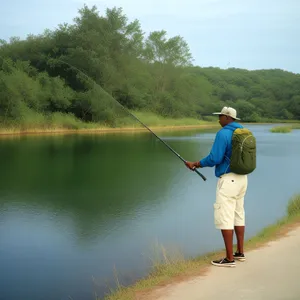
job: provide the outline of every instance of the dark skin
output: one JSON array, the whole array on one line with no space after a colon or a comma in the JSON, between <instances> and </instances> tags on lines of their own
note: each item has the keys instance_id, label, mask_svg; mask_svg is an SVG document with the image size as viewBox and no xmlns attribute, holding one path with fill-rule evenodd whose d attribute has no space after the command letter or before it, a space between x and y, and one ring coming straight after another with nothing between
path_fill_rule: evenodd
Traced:
<instances>
[{"instance_id":1,"label":"dark skin","mask_svg":"<svg viewBox=\"0 0 300 300\"><path fill-rule=\"evenodd\" d=\"M229 261L233 261L234 260L233 255L233 230L221 230L226 250L226 257ZM235 226L234 229L237 239L237 248L236 252L240 253L244 253L244 238L245 226ZM219 115L219 124L223 127L235 121L233 118L223 115ZM202 167L199 161L193 162L189 162L188 160L185 164L189 169L193 170L196 168L200 168Z\"/></svg>"}]
</instances>

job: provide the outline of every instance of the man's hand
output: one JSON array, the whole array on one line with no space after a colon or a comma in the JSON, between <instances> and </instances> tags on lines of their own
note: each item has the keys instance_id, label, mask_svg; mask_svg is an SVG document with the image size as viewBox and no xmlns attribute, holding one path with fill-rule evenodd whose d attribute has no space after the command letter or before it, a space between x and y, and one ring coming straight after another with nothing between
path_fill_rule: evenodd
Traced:
<instances>
[{"instance_id":1,"label":"man's hand","mask_svg":"<svg viewBox=\"0 0 300 300\"><path fill-rule=\"evenodd\" d=\"M199 161L195 162L192 162L186 161L185 164L190 170L195 170L193 169L201 167L200 164L200 162Z\"/></svg>"}]
</instances>

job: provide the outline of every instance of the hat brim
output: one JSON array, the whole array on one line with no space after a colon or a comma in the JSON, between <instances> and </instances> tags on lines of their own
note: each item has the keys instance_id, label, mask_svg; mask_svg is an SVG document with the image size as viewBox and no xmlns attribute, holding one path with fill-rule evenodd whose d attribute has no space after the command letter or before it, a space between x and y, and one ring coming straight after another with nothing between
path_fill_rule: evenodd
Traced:
<instances>
[{"instance_id":1,"label":"hat brim","mask_svg":"<svg viewBox=\"0 0 300 300\"><path fill-rule=\"evenodd\" d=\"M213 113L213 115L225 115L225 114L220 112L217 112ZM226 115L236 120L240 120L242 119L235 117L237 118L233 118L232 116Z\"/></svg>"}]
</instances>

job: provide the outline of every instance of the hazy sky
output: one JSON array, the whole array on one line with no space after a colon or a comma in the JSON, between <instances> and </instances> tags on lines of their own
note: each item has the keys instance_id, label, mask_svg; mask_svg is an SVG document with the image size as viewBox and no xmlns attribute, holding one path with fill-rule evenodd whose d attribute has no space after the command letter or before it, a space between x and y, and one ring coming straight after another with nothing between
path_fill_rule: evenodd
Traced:
<instances>
[{"instance_id":1,"label":"hazy sky","mask_svg":"<svg viewBox=\"0 0 300 300\"><path fill-rule=\"evenodd\" d=\"M180 35L188 42L194 59L194 64L202 66L215 66L223 68L232 67L254 69L279 68L300 74L300 0L163 0L108 0L104 1L58 0L3 0L0 5L1 16L0 21L0 38L7 39L12 36L18 36L24 39L29 32L35 34L42 33L45 28L54 29L58 24L66 22L71 23L78 11L85 3L89 6L96 5L100 13L104 13L106 7L122 7L129 20L139 19L143 30L146 34L151 31L164 29L168 32L169 36Z\"/></svg>"}]
</instances>

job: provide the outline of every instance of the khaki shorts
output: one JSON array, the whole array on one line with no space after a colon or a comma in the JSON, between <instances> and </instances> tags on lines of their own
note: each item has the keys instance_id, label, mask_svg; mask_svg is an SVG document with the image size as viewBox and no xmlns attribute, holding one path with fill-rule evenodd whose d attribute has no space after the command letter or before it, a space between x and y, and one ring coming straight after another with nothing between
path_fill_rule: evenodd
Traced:
<instances>
[{"instance_id":1,"label":"khaki shorts","mask_svg":"<svg viewBox=\"0 0 300 300\"><path fill-rule=\"evenodd\" d=\"M234 226L245 226L244 198L247 191L248 179L247 175L240 175L232 173L228 173L221 176L218 181L217 185L216 194L216 201L214 205L214 217L215 225L217 229L234 229Z\"/></svg>"}]
</instances>

